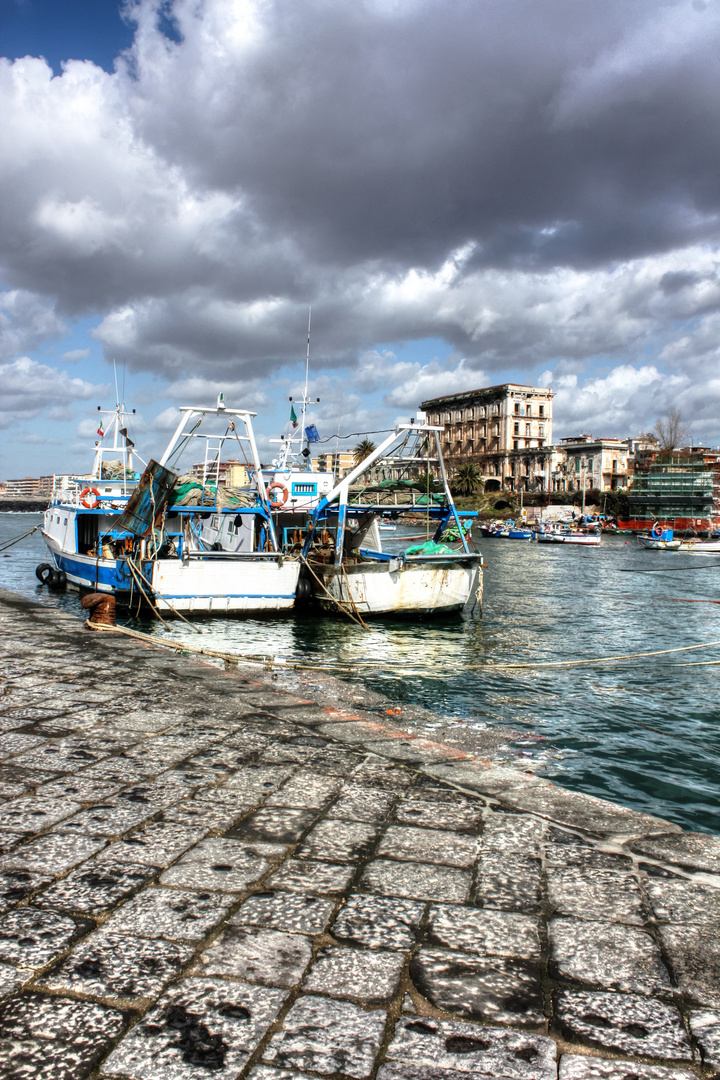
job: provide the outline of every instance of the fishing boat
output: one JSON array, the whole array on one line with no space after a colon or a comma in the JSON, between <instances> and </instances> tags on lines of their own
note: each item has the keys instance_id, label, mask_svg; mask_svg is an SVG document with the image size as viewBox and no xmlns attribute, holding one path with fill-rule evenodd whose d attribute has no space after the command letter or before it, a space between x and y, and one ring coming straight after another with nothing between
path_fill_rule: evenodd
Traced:
<instances>
[{"instance_id":1,"label":"fishing boat","mask_svg":"<svg viewBox=\"0 0 720 1080\"><path fill-rule=\"evenodd\" d=\"M716 555L720 554L720 541L716 540L709 540L691 539L681 541L679 549L684 552L701 555Z\"/></svg>"},{"instance_id":2,"label":"fishing boat","mask_svg":"<svg viewBox=\"0 0 720 1080\"><path fill-rule=\"evenodd\" d=\"M554 528L550 526L545 526L536 533L536 541L541 544L562 544L598 547L601 542L601 533L599 529L575 529L566 525L561 528Z\"/></svg>"},{"instance_id":3,"label":"fishing boat","mask_svg":"<svg viewBox=\"0 0 720 1080\"><path fill-rule=\"evenodd\" d=\"M649 534L638 534L637 539L640 546L650 550L679 550L683 543L678 539L674 539L674 529L662 525L660 522L655 522L651 531Z\"/></svg>"},{"instance_id":4,"label":"fishing boat","mask_svg":"<svg viewBox=\"0 0 720 1080\"><path fill-rule=\"evenodd\" d=\"M61 572L67 583L80 589L112 593L121 604L145 603L158 612L215 615L284 611L294 607L300 569L299 558L285 554L278 543L270 501L264 482L240 492L226 491L218 482L221 451L227 441L240 450L253 477L262 475L252 424L253 411L228 409L221 393L215 407L181 407L180 420L159 462L149 461L141 477L135 466L136 450L127 433L125 406L117 405L107 432L100 427L91 474L75 479L73 489L54 493L44 519L43 535L54 562L47 570L38 567L38 577ZM200 477L176 472L184 452L203 447L206 462Z\"/></svg>"},{"instance_id":5,"label":"fishing boat","mask_svg":"<svg viewBox=\"0 0 720 1080\"><path fill-rule=\"evenodd\" d=\"M445 470L439 438L442 428L421 424L399 425L378 447L335 486L313 511L302 551L314 605L327 612L342 610L360 617L389 615L420 617L461 611L471 596L481 588L482 554L472 549L466 522L476 517L476 511L459 512L454 505ZM351 488L379 462L394 464L399 471L421 461L429 464L429 448L433 443L442 480L443 498L426 502L424 510L427 521L436 525L432 539L400 551L387 552L382 549L379 525L386 507L382 504L350 499ZM418 514L417 504L393 505L393 514ZM459 550L442 541L449 527L459 539Z\"/></svg>"}]
</instances>

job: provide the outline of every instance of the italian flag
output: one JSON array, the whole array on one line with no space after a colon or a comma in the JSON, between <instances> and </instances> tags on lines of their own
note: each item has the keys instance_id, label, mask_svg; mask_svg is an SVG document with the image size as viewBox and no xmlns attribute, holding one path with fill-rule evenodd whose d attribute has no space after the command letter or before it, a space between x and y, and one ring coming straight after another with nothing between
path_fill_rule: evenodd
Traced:
<instances>
[{"instance_id":1,"label":"italian flag","mask_svg":"<svg viewBox=\"0 0 720 1080\"><path fill-rule=\"evenodd\" d=\"M291 405L290 420L294 429L298 427L298 420L293 405Z\"/></svg>"}]
</instances>

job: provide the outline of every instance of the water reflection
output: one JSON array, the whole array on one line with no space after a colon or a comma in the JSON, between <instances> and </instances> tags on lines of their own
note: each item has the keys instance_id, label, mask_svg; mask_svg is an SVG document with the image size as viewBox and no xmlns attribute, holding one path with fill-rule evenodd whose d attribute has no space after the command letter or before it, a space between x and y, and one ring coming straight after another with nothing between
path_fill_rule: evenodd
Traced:
<instances>
[{"instance_id":1,"label":"water reflection","mask_svg":"<svg viewBox=\"0 0 720 1080\"><path fill-rule=\"evenodd\" d=\"M499 669L501 664L583 659L677 648L720 638L716 587L718 569L683 554L643 551L621 537L604 539L600 549L562 548L499 540L483 542L486 563L483 619L467 615L439 622L373 622L368 633L348 620L299 614L280 619L204 621L202 645L239 653L261 653L318 665L398 703L420 703L441 716L507 727L518 733L513 744L528 756L529 767L560 783L666 817L689 828L720 832L720 729L717 704L717 667L684 667L684 663L720 659L720 649L576 667ZM76 594L55 597L35 582L34 568L44 557L44 546L37 536L0 556L1 585L80 615ZM0 515L0 540L23 532L35 520L27 515ZM173 623L173 635L184 641L196 637L187 626ZM673 573L622 573L664 567Z\"/></svg>"}]
</instances>

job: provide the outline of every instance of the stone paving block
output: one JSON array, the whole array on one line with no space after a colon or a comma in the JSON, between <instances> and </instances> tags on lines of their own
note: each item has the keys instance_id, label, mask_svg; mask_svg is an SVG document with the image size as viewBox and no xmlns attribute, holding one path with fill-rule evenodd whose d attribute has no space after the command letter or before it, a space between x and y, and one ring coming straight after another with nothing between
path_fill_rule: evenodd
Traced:
<instances>
[{"instance_id":1,"label":"stone paving block","mask_svg":"<svg viewBox=\"0 0 720 1080\"><path fill-rule=\"evenodd\" d=\"M540 960L540 945L538 919L524 914L488 909L475 909L453 905L434 905L430 908L427 933L429 942L444 948L486 956L499 956L536 961Z\"/></svg>"},{"instance_id":2,"label":"stone paving block","mask_svg":"<svg viewBox=\"0 0 720 1080\"><path fill-rule=\"evenodd\" d=\"M410 968L411 978L418 991L438 1008L467 1017L495 1023L536 1026L544 1022L539 969L535 963L506 957L482 956L450 950L421 949L413 958Z\"/></svg>"},{"instance_id":3,"label":"stone paving block","mask_svg":"<svg viewBox=\"0 0 720 1080\"><path fill-rule=\"evenodd\" d=\"M105 860L100 856L92 859L46 890L35 899L36 906L55 908L67 911L76 911L92 914L100 914L145 885L157 873L156 868L135 864Z\"/></svg>"},{"instance_id":4,"label":"stone paving block","mask_svg":"<svg viewBox=\"0 0 720 1080\"><path fill-rule=\"evenodd\" d=\"M135 832L112 844L106 850L107 857L119 861L128 861L166 868L184 852L204 836L205 830L201 827L193 827L163 821L151 823L140 831Z\"/></svg>"},{"instance_id":5,"label":"stone paving block","mask_svg":"<svg viewBox=\"0 0 720 1080\"><path fill-rule=\"evenodd\" d=\"M121 785L117 782L89 779L80 775L78 776L67 776L55 779L44 784L37 791L37 796L52 798L65 798L73 800L79 803L94 803L103 801L115 795L120 789Z\"/></svg>"},{"instance_id":6,"label":"stone paving block","mask_svg":"<svg viewBox=\"0 0 720 1080\"><path fill-rule=\"evenodd\" d=\"M690 1019L691 1031L700 1048L703 1065L707 1068L720 1069L720 1012L708 1010L706 1011L692 1013Z\"/></svg>"},{"instance_id":7,"label":"stone paving block","mask_svg":"<svg viewBox=\"0 0 720 1080\"><path fill-rule=\"evenodd\" d=\"M14 848L22 842L23 838L22 834L10 832L4 830L0 832L0 853L5 854Z\"/></svg>"},{"instance_id":8,"label":"stone paving block","mask_svg":"<svg viewBox=\"0 0 720 1080\"><path fill-rule=\"evenodd\" d=\"M558 824L581 829L591 834L609 838L657 834L675 831L680 832L680 828L662 819L630 809L600 798L576 792L543 782L533 783L524 783L513 790L502 800L519 810L546 817Z\"/></svg>"},{"instance_id":9,"label":"stone paving block","mask_svg":"<svg viewBox=\"0 0 720 1080\"><path fill-rule=\"evenodd\" d=\"M287 764L292 763L304 765L313 757L317 748L299 745L293 745L286 742L271 745L263 749L258 758L258 763L269 764Z\"/></svg>"},{"instance_id":10,"label":"stone paving block","mask_svg":"<svg viewBox=\"0 0 720 1080\"><path fill-rule=\"evenodd\" d=\"M632 869L632 860L629 856L614 852L602 851L591 845L583 842L576 835L553 828L548 829L547 842L545 846L545 856L548 866L554 869L571 867L613 871L617 873L629 873Z\"/></svg>"},{"instance_id":11,"label":"stone paving block","mask_svg":"<svg viewBox=\"0 0 720 1080\"><path fill-rule=\"evenodd\" d=\"M326 928L336 901L296 893L267 891L252 895L229 921L233 925L253 925L293 933L312 935L322 933Z\"/></svg>"},{"instance_id":12,"label":"stone paving block","mask_svg":"<svg viewBox=\"0 0 720 1080\"><path fill-rule=\"evenodd\" d=\"M639 884L634 876L629 874L619 874L614 871L589 867L571 867L548 874L548 900L555 914L594 920L604 920L641 925L646 921Z\"/></svg>"},{"instance_id":13,"label":"stone paving block","mask_svg":"<svg viewBox=\"0 0 720 1080\"><path fill-rule=\"evenodd\" d=\"M384 1010L365 1011L352 1004L308 996L299 998L292 1006L285 1019L282 1030L273 1036L263 1055L263 1061L283 1068L306 1069L325 1075L339 1073L362 1080L371 1074L376 1056L382 1041L386 1020Z\"/></svg>"},{"instance_id":14,"label":"stone paving block","mask_svg":"<svg viewBox=\"0 0 720 1080\"><path fill-rule=\"evenodd\" d=\"M220 1080L235 1080L276 1016L288 993L284 990L239 984L204 978L188 978L177 983L160 999L155 1008L123 1039L104 1064L100 1075L141 1080L197 1080L201 1076L211 1076Z\"/></svg>"},{"instance_id":15,"label":"stone paving block","mask_svg":"<svg viewBox=\"0 0 720 1080\"><path fill-rule=\"evenodd\" d=\"M247 982L270 986L291 987L300 981L310 961L311 949L308 937L251 926L231 925L226 928L219 939L201 954L196 972L215 976L238 978Z\"/></svg>"},{"instance_id":16,"label":"stone paving block","mask_svg":"<svg viewBox=\"0 0 720 1080\"><path fill-rule=\"evenodd\" d=\"M402 791L414 782L414 774L410 770L372 755L367 758L359 768L353 774L354 781L360 785L373 786L385 789L393 793Z\"/></svg>"},{"instance_id":17,"label":"stone paving block","mask_svg":"<svg viewBox=\"0 0 720 1080\"><path fill-rule=\"evenodd\" d=\"M684 833L678 832L656 836L648 836L627 844L628 848L635 853L693 870L700 870L715 874L720 873L720 838L708 834Z\"/></svg>"},{"instance_id":18,"label":"stone paving block","mask_svg":"<svg viewBox=\"0 0 720 1080\"><path fill-rule=\"evenodd\" d=\"M34 973L32 969L21 969L15 968L5 963L0 962L0 998L4 998L15 993L19 990L33 977Z\"/></svg>"},{"instance_id":19,"label":"stone paving block","mask_svg":"<svg viewBox=\"0 0 720 1080\"><path fill-rule=\"evenodd\" d=\"M417 901L395 898L390 899L360 894L350 896L340 911L331 929L332 935L339 940L373 948L408 950L414 943L417 929L425 909L425 904Z\"/></svg>"},{"instance_id":20,"label":"stone paving block","mask_svg":"<svg viewBox=\"0 0 720 1080\"><path fill-rule=\"evenodd\" d=\"M320 809L325 806L337 795L341 788L342 782L339 778L322 776L311 772L307 770L303 770L295 775L278 790L268 797L265 805Z\"/></svg>"},{"instance_id":21,"label":"stone paving block","mask_svg":"<svg viewBox=\"0 0 720 1080\"><path fill-rule=\"evenodd\" d=\"M324 947L318 952L304 983L304 990L337 998L354 999L369 1003L387 1002L392 999L398 987L405 960L404 954L396 951L364 950L330 947Z\"/></svg>"},{"instance_id":22,"label":"stone paving block","mask_svg":"<svg viewBox=\"0 0 720 1080\"><path fill-rule=\"evenodd\" d=\"M84 836L110 837L119 836L136 827L155 814L157 809L148 804L119 804L114 799L79 812L63 821L62 832Z\"/></svg>"},{"instance_id":23,"label":"stone paving block","mask_svg":"<svg viewBox=\"0 0 720 1080\"><path fill-rule=\"evenodd\" d=\"M296 853L297 857L338 862L355 862L369 851L379 828L374 824L358 822L354 823L338 820L327 820L321 822L314 827Z\"/></svg>"},{"instance_id":24,"label":"stone paving block","mask_svg":"<svg viewBox=\"0 0 720 1080\"><path fill-rule=\"evenodd\" d=\"M406 1063L412 1066L451 1071L482 1080L486 1077L514 1080L556 1080L556 1045L550 1038L491 1027L483 1027L461 1022L403 1017L398 1022L393 1039L387 1051L387 1060Z\"/></svg>"},{"instance_id":25,"label":"stone paving block","mask_svg":"<svg viewBox=\"0 0 720 1080\"><path fill-rule=\"evenodd\" d=\"M261 1064L254 1067L248 1074L248 1080L312 1080L307 1074L303 1074L293 1070L279 1069Z\"/></svg>"},{"instance_id":26,"label":"stone paving block","mask_svg":"<svg viewBox=\"0 0 720 1080\"><path fill-rule=\"evenodd\" d=\"M275 791L295 770L295 766L273 765L246 765L235 773L222 785L224 790L236 792L240 794L253 795L259 797L263 797Z\"/></svg>"},{"instance_id":27,"label":"stone paving block","mask_svg":"<svg viewBox=\"0 0 720 1080\"><path fill-rule=\"evenodd\" d=\"M422 1065L411 1065L399 1062L389 1062L381 1066L377 1074L378 1080L467 1080L468 1074L454 1070L440 1069ZM489 1073L472 1072L473 1080L493 1080Z\"/></svg>"},{"instance_id":28,"label":"stone paving block","mask_svg":"<svg viewBox=\"0 0 720 1080\"><path fill-rule=\"evenodd\" d=\"M110 781L125 785L141 781L154 772L155 766L148 764L144 764L137 759L133 761L117 756L113 756L83 770L83 778L104 781Z\"/></svg>"},{"instance_id":29,"label":"stone paving block","mask_svg":"<svg viewBox=\"0 0 720 1080\"><path fill-rule=\"evenodd\" d=\"M31 896L37 891L52 881L50 876L28 871L21 869L8 869L0 871L0 912L5 911Z\"/></svg>"},{"instance_id":30,"label":"stone paving block","mask_svg":"<svg viewBox=\"0 0 720 1080\"><path fill-rule=\"evenodd\" d=\"M29 785L20 783L12 783L0 780L0 800L4 801L17 798L29 791Z\"/></svg>"},{"instance_id":31,"label":"stone paving block","mask_svg":"<svg viewBox=\"0 0 720 1080\"><path fill-rule=\"evenodd\" d=\"M360 887L376 893L419 899L463 903L467 901L470 892L471 876L468 871L446 866L431 865L418 863L402 863L387 859L377 859L367 865L361 878Z\"/></svg>"},{"instance_id":32,"label":"stone paving block","mask_svg":"<svg viewBox=\"0 0 720 1080\"><path fill-rule=\"evenodd\" d=\"M187 798L172 805L161 812L157 819L190 826L201 825L208 832L212 830L226 830L235 824L241 816L251 809L252 804L248 804L238 799L228 804L211 797L217 793L204 791L201 797Z\"/></svg>"},{"instance_id":33,"label":"stone paving block","mask_svg":"<svg viewBox=\"0 0 720 1080\"><path fill-rule=\"evenodd\" d=\"M113 914L103 926L109 931L153 938L160 937L171 940L182 940L201 941L226 915L235 900L232 896L220 893L202 893L173 889L152 888L144 890Z\"/></svg>"},{"instance_id":34,"label":"stone paving block","mask_svg":"<svg viewBox=\"0 0 720 1080\"><path fill-rule=\"evenodd\" d=\"M670 1068L654 1065L647 1065L632 1061L624 1061L569 1054L563 1054L559 1065L558 1080L691 1080L696 1075L684 1069Z\"/></svg>"},{"instance_id":35,"label":"stone paving block","mask_svg":"<svg viewBox=\"0 0 720 1080\"><path fill-rule=\"evenodd\" d=\"M344 786L338 799L330 808L327 814L328 819L343 819L351 821L361 821L375 823L379 823L385 820L396 798L392 792L387 792L382 789L369 787L353 783L349 783Z\"/></svg>"},{"instance_id":36,"label":"stone paving block","mask_svg":"<svg viewBox=\"0 0 720 1080\"><path fill-rule=\"evenodd\" d=\"M48 828L61 820L69 818L81 809L80 804L63 798L54 799L35 796L28 796L12 800L0 806L0 829L24 833L36 833Z\"/></svg>"},{"instance_id":37,"label":"stone paving block","mask_svg":"<svg viewBox=\"0 0 720 1080\"><path fill-rule=\"evenodd\" d=\"M355 869L352 865L339 865L307 860L292 859L285 862L265 883L269 889L286 889L290 891L334 895L345 891L354 875Z\"/></svg>"},{"instance_id":38,"label":"stone paving block","mask_svg":"<svg viewBox=\"0 0 720 1080\"><path fill-rule=\"evenodd\" d=\"M413 800L409 799L398 805L395 814L396 821L403 825L415 825L433 829L445 829L460 832L477 830L482 820L483 810L481 805L470 802L457 805L434 801Z\"/></svg>"},{"instance_id":39,"label":"stone paving block","mask_svg":"<svg viewBox=\"0 0 720 1080\"><path fill-rule=\"evenodd\" d=\"M579 1040L619 1054L634 1055L673 1060L692 1060L692 1052L680 1015L674 1007L652 999L633 994L566 990L556 993L554 1014L557 1024L564 1035L571 1040Z\"/></svg>"},{"instance_id":40,"label":"stone paving block","mask_svg":"<svg viewBox=\"0 0 720 1080\"><path fill-rule=\"evenodd\" d=\"M41 737L9 731L5 733L0 743L0 758L5 759L21 753L26 750L44 743L45 740Z\"/></svg>"},{"instance_id":41,"label":"stone paving block","mask_svg":"<svg viewBox=\"0 0 720 1080\"><path fill-rule=\"evenodd\" d=\"M42 977L42 984L52 990L71 991L103 998L125 999L131 1001L140 998L157 996L167 984L192 957L193 947L159 939L153 940L109 932L103 927L83 940L58 967Z\"/></svg>"},{"instance_id":42,"label":"stone paving block","mask_svg":"<svg viewBox=\"0 0 720 1080\"><path fill-rule=\"evenodd\" d=\"M227 834L232 837L265 842L292 844L298 841L302 835L316 821L318 814L317 810L263 806L246 817Z\"/></svg>"},{"instance_id":43,"label":"stone paving block","mask_svg":"<svg viewBox=\"0 0 720 1080\"><path fill-rule=\"evenodd\" d=\"M176 721L175 715L169 712L165 713L159 710L131 710L122 714L122 723L124 727L141 732L158 732L171 727Z\"/></svg>"},{"instance_id":44,"label":"stone paving block","mask_svg":"<svg viewBox=\"0 0 720 1080\"><path fill-rule=\"evenodd\" d=\"M278 861L285 855L286 849L280 845L244 843L240 841L221 838L203 840L189 851L172 867L161 875L162 884L188 889L230 892L242 891L261 877L269 870L274 862Z\"/></svg>"},{"instance_id":45,"label":"stone paving block","mask_svg":"<svg viewBox=\"0 0 720 1080\"><path fill-rule=\"evenodd\" d=\"M458 835L449 831L396 826L390 826L384 835L378 848L378 855L400 860L407 860L424 863L435 863L463 868L471 867L475 860L479 843L476 839Z\"/></svg>"},{"instance_id":46,"label":"stone paving block","mask_svg":"<svg viewBox=\"0 0 720 1080\"><path fill-rule=\"evenodd\" d=\"M661 926L660 933L665 951L681 992L688 1000L697 1005L720 1009L720 942L717 934L704 925Z\"/></svg>"},{"instance_id":47,"label":"stone paving block","mask_svg":"<svg viewBox=\"0 0 720 1080\"><path fill-rule=\"evenodd\" d=\"M28 993L11 999L0 1006L0 1073L4 1080L29 1080L39 1076L45 1080L84 1080L111 1046L123 1028L125 1019L120 1011L98 1004Z\"/></svg>"},{"instance_id":48,"label":"stone paving block","mask_svg":"<svg viewBox=\"0 0 720 1080\"><path fill-rule=\"evenodd\" d=\"M105 841L58 833L48 833L34 839L0 858L0 869L27 869L55 877L59 876L93 856L105 846Z\"/></svg>"},{"instance_id":49,"label":"stone paving block","mask_svg":"<svg viewBox=\"0 0 720 1080\"><path fill-rule=\"evenodd\" d=\"M532 914L540 911L541 895L541 864L539 860L531 856L491 850L482 853L478 866L475 902L485 907L522 912Z\"/></svg>"},{"instance_id":50,"label":"stone paving block","mask_svg":"<svg viewBox=\"0 0 720 1080\"><path fill-rule=\"evenodd\" d=\"M560 977L608 989L644 994L669 993L672 988L658 946L649 934L639 929L622 925L562 918L549 922L549 934L551 953L551 969Z\"/></svg>"},{"instance_id":51,"label":"stone paving block","mask_svg":"<svg viewBox=\"0 0 720 1080\"><path fill-rule=\"evenodd\" d=\"M80 926L73 920L48 911L42 911L24 906L0 916L0 960L25 968L41 969L62 953L75 938L90 926Z\"/></svg>"},{"instance_id":52,"label":"stone paving block","mask_svg":"<svg viewBox=\"0 0 720 1080\"><path fill-rule=\"evenodd\" d=\"M358 753L353 751L332 746L328 747L315 753L312 759L312 768L323 773L344 777L351 775L364 759L364 753Z\"/></svg>"},{"instance_id":53,"label":"stone paving block","mask_svg":"<svg viewBox=\"0 0 720 1080\"><path fill-rule=\"evenodd\" d=\"M720 929L720 890L701 882L696 882L672 876L658 878L650 878L647 882L646 887L654 913L659 921L680 924L706 924Z\"/></svg>"}]
</instances>

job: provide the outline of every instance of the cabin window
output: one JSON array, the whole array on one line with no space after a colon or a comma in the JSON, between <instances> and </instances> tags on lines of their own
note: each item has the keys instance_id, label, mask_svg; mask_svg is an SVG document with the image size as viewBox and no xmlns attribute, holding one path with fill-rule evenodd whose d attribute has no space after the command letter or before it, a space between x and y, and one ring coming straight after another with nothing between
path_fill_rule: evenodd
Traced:
<instances>
[{"instance_id":1,"label":"cabin window","mask_svg":"<svg viewBox=\"0 0 720 1080\"><path fill-rule=\"evenodd\" d=\"M63 520L63 524L66 525L67 525L68 520L66 516Z\"/></svg>"},{"instance_id":2,"label":"cabin window","mask_svg":"<svg viewBox=\"0 0 720 1080\"><path fill-rule=\"evenodd\" d=\"M292 482L292 495L315 495L317 492L317 483L298 483Z\"/></svg>"}]
</instances>

